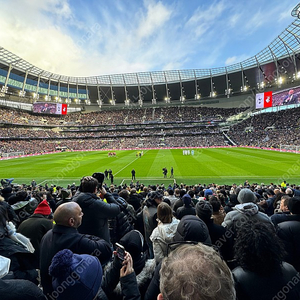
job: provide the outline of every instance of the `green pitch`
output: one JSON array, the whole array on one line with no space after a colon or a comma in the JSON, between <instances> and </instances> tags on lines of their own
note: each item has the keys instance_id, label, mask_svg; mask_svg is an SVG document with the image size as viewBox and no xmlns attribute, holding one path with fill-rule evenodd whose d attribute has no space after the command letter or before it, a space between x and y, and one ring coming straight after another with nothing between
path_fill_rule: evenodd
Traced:
<instances>
[{"instance_id":1,"label":"green pitch","mask_svg":"<svg viewBox=\"0 0 300 300\"><path fill-rule=\"evenodd\" d=\"M183 155L183 149L164 150L144 150L144 155L140 158L136 157L137 151L132 150L124 151L116 151L116 157L108 157L108 151L76 152L66 152L42 155L33 157L19 158L0 161L0 178L15 178L14 183L24 183L29 184L34 178L37 183L46 183L64 186L74 183L79 184L81 176L91 175L95 172L103 172L106 168L113 171L115 184L125 183L129 184L131 180L131 170L136 169L136 179L145 184L162 184L169 185L175 182L190 184L206 183L229 184L235 183L239 184L247 180L251 183L280 183L284 180L290 183L300 184L300 154L241 148L214 148L212 149L194 149L194 155ZM165 166L168 170L168 178L163 178L162 170ZM174 178L170 178L170 167L174 167Z\"/></svg>"}]
</instances>

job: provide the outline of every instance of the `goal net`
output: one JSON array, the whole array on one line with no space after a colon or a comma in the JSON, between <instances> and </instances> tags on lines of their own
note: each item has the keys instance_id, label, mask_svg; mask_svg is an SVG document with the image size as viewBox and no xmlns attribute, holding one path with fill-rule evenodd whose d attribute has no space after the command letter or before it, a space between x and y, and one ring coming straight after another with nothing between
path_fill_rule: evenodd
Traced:
<instances>
[{"instance_id":1,"label":"goal net","mask_svg":"<svg viewBox=\"0 0 300 300\"><path fill-rule=\"evenodd\" d=\"M2 157L7 157L5 158L10 157L19 156L24 155L24 151L21 151L17 152L13 152L3 153L2 154L1 153Z\"/></svg>"},{"instance_id":2,"label":"goal net","mask_svg":"<svg viewBox=\"0 0 300 300\"><path fill-rule=\"evenodd\" d=\"M280 152L287 152L300 153L300 146L294 145L286 145L280 144Z\"/></svg>"}]
</instances>

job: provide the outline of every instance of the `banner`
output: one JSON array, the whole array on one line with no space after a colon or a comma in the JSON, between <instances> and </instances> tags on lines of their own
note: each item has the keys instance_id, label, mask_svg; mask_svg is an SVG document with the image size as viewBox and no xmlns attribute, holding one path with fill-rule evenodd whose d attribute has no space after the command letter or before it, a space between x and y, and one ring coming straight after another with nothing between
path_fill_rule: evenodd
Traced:
<instances>
[{"instance_id":1,"label":"banner","mask_svg":"<svg viewBox=\"0 0 300 300\"><path fill-rule=\"evenodd\" d=\"M263 108L271 107L273 106L272 95L272 91L268 91L270 92L260 93L256 94L256 109Z\"/></svg>"},{"instance_id":2,"label":"banner","mask_svg":"<svg viewBox=\"0 0 300 300\"><path fill-rule=\"evenodd\" d=\"M67 113L67 104L57 104L56 109L56 114L66 115Z\"/></svg>"}]
</instances>

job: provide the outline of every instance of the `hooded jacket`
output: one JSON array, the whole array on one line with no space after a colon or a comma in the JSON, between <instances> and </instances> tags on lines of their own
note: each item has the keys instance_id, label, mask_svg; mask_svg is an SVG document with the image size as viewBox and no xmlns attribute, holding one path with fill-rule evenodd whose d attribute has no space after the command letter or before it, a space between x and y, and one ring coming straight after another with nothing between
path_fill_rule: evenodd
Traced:
<instances>
[{"instance_id":1,"label":"hooded jacket","mask_svg":"<svg viewBox=\"0 0 300 300\"><path fill-rule=\"evenodd\" d=\"M153 231L150 237L151 242L152 240L154 252L154 256L156 263L159 263L163 258L167 256L167 249L168 243L174 242L173 241L173 239L177 229L178 223L179 225L179 220L173 217L172 222L170 223L165 223L165 224L160 222L156 228Z\"/></svg>"},{"instance_id":2,"label":"hooded jacket","mask_svg":"<svg viewBox=\"0 0 300 300\"><path fill-rule=\"evenodd\" d=\"M179 223L174 238L174 242L181 242L186 241L201 242L207 245L212 245L211 240L208 229L205 223L199 218L195 216L189 215L187 215L182 218Z\"/></svg>"},{"instance_id":3,"label":"hooded jacket","mask_svg":"<svg viewBox=\"0 0 300 300\"><path fill-rule=\"evenodd\" d=\"M292 215L295 219L291 221L286 221L279 223L277 229L277 233L279 237L283 241L287 255L286 254L285 260L289 263L293 265L298 272L300 271L300 260L299 256L300 246L300 215Z\"/></svg>"},{"instance_id":4,"label":"hooded jacket","mask_svg":"<svg viewBox=\"0 0 300 300\"><path fill-rule=\"evenodd\" d=\"M108 223L108 219L116 217L120 213L120 209L114 198L110 193L106 193L105 197L108 203L105 202L98 198L96 194L80 192L74 196L73 200L79 204L81 208L83 213L82 222L81 226L79 226L78 231L83 234L87 234L94 235L98 237L102 238L108 242L110 242L110 237Z\"/></svg>"},{"instance_id":5,"label":"hooded jacket","mask_svg":"<svg viewBox=\"0 0 300 300\"><path fill-rule=\"evenodd\" d=\"M156 265L154 259L146 259L144 252L143 254L144 239L140 232L136 230L133 230L126 234L120 239L119 243L124 246L125 250L131 254L133 261L133 268L135 272L138 288L143 299L146 291L154 273ZM118 300L122 300L122 289L121 287L122 283L120 279L120 282L109 296L110 299ZM108 265L108 269L112 267L113 264Z\"/></svg>"},{"instance_id":6,"label":"hooded jacket","mask_svg":"<svg viewBox=\"0 0 300 300\"><path fill-rule=\"evenodd\" d=\"M222 226L230 228L233 227L234 232L235 231L244 224L251 220L252 221L254 221L268 223L272 224L271 219L265 214L261 212L259 212L259 208L258 207L255 203L249 202L250 203L245 203L239 204L234 207L232 211L228 212L225 217L224 221L222 224Z\"/></svg>"}]
</instances>

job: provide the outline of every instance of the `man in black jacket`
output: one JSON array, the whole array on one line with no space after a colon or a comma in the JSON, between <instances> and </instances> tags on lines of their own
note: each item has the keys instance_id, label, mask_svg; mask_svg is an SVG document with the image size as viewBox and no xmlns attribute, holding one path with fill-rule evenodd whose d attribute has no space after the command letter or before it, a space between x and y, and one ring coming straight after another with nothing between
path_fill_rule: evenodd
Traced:
<instances>
[{"instance_id":1,"label":"man in black jacket","mask_svg":"<svg viewBox=\"0 0 300 300\"><path fill-rule=\"evenodd\" d=\"M97 196L97 192L98 180L91 176L84 176L81 181L80 190L73 198L74 201L78 203L81 208L83 213L82 224L78 230L81 233L94 235L104 239L108 242L110 242L110 239L108 223L108 219L116 217L120 212L120 208L117 202L111 194L106 192L106 191L102 186L100 197L105 198L107 202L105 202Z\"/></svg>"},{"instance_id":2,"label":"man in black jacket","mask_svg":"<svg viewBox=\"0 0 300 300\"><path fill-rule=\"evenodd\" d=\"M291 213L288 220L278 224L277 231L278 236L283 240L287 254L285 261L293 265L298 272L300 271L300 259L299 255L300 249L300 197L291 197L288 202L288 207Z\"/></svg>"},{"instance_id":3,"label":"man in black jacket","mask_svg":"<svg viewBox=\"0 0 300 300\"><path fill-rule=\"evenodd\" d=\"M40 255L40 263L41 283L43 287L44 294L48 296L53 292L52 283L52 278L48 273L48 269L55 254L61 250L68 249L77 254L89 254L97 257L101 263L103 265L111 259L112 253L109 243L104 240L94 236L80 234L77 229L81 224L83 214L79 205L74 202L70 202L61 205L57 208L54 214L54 218L55 224L52 230L48 231L43 238L41 242Z\"/></svg>"}]
</instances>

